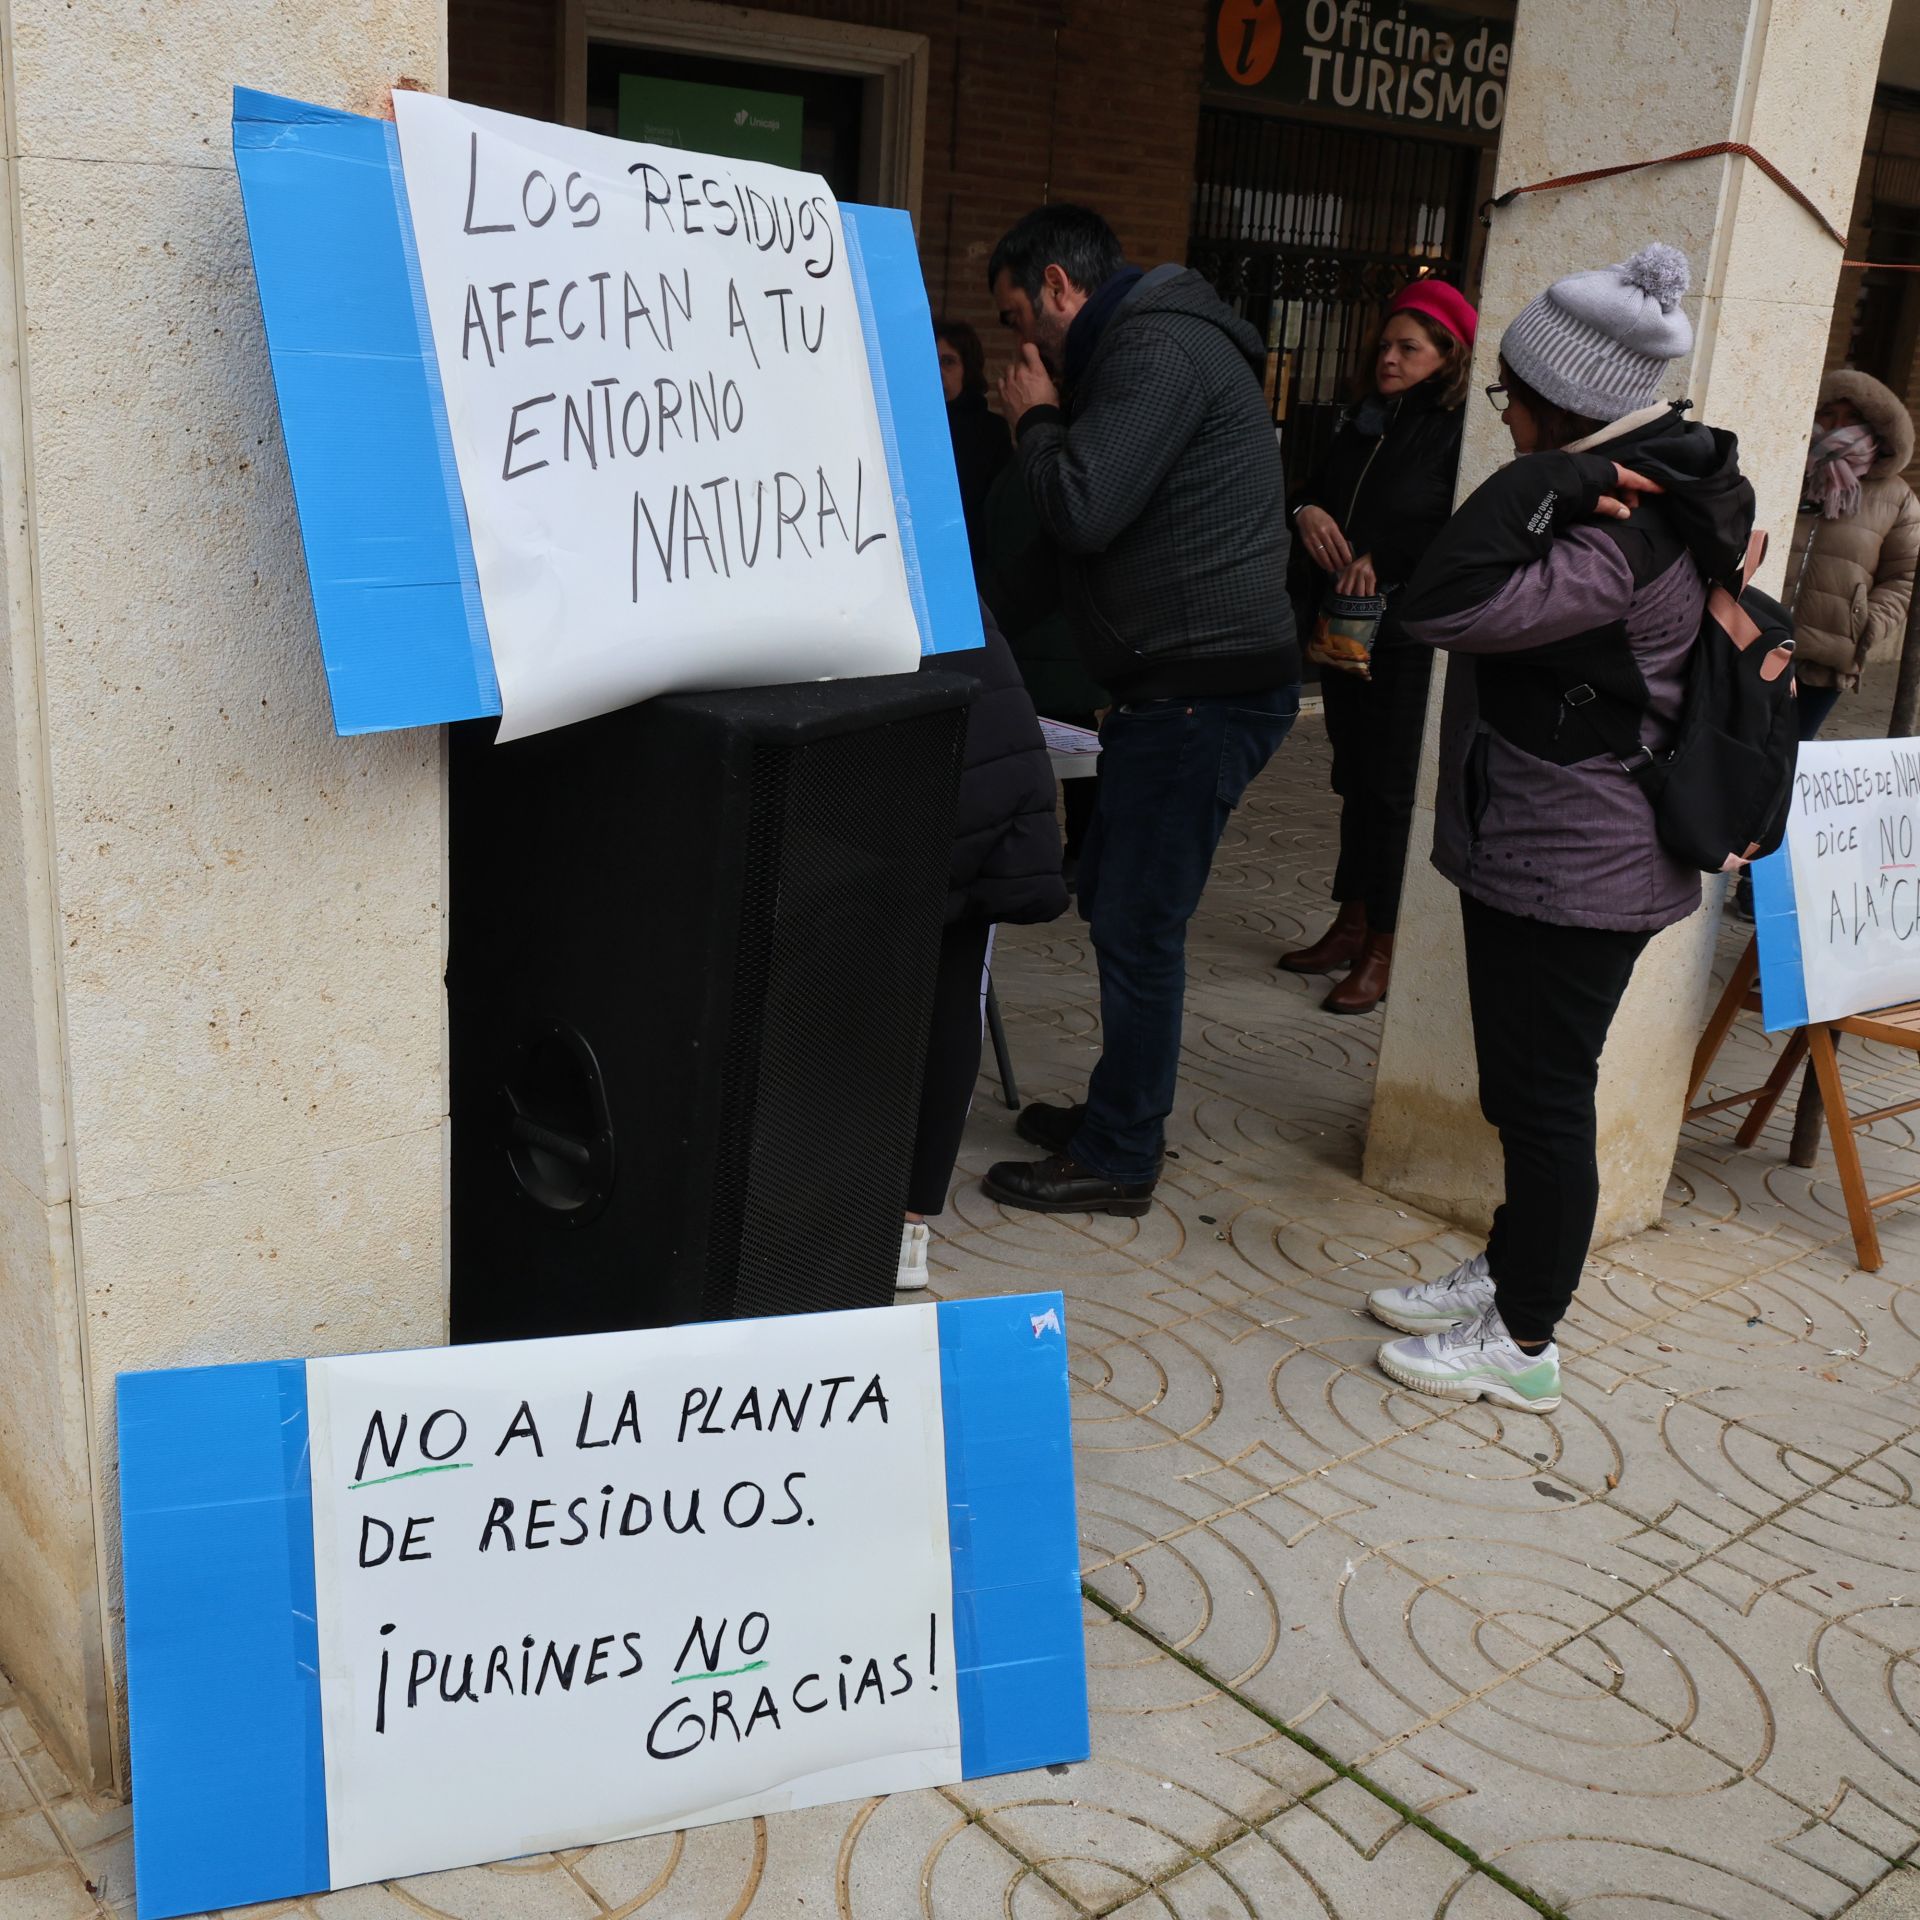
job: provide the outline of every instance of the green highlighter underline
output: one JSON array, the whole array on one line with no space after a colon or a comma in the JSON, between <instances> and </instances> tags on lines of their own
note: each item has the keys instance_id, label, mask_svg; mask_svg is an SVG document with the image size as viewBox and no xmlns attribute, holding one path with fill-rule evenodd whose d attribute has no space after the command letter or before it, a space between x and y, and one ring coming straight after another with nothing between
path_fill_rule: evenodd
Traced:
<instances>
[{"instance_id":1,"label":"green highlighter underline","mask_svg":"<svg viewBox=\"0 0 1920 1920\"><path fill-rule=\"evenodd\" d=\"M453 1462L425 1466L349 1484L348 1491L354 1491L422 1475L458 1470L468 1470L473 1463Z\"/></svg>"}]
</instances>

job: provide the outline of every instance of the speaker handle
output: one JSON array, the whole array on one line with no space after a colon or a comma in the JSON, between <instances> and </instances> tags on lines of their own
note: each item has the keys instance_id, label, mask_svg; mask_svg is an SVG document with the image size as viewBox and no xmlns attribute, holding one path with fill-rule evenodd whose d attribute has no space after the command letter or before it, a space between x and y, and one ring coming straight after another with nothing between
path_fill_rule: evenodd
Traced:
<instances>
[{"instance_id":1,"label":"speaker handle","mask_svg":"<svg viewBox=\"0 0 1920 1920\"><path fill-rule=\"evenodd\" d=\"M498 1090L498 1113L505 1156L520 1197L560 1225L583 1226L603 1210L614 1189L614 1139L602 1076L590 1044L577 1028L546 1018L515 1045L507 1080Z\"/></svg>"}]
</instances>

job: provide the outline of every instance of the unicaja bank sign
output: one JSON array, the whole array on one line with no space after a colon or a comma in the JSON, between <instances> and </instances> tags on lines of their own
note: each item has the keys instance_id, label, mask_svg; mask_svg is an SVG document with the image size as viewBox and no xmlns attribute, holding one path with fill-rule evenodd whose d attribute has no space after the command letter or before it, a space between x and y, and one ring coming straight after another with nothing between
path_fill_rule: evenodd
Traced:
<instances>
[{"instance_id":1,"label":"unicaja bank sign","mask_svg":"<svg viewBox=\"0 0 1920 1920\"><path fill-rule=\"evenodd\" d=\"M1392 0L1215 0L1207 57L1209 86L1216 95L1251 95L1271 103L1314 108L1492 143L1504 118L1511 23L1420 4L1394 4Z\"/></svg>"}]
</instances>

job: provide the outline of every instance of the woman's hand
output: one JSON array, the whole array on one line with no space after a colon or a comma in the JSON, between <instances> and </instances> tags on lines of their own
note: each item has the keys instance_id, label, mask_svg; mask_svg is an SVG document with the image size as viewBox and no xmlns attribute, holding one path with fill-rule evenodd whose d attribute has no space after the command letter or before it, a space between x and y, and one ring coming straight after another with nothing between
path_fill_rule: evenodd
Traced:
<instances>
[{"instance_id":1,"label":"woman's hand","mask_svg":"<svg viewBox=\"0 0 1920 1920\"><path fill-rule=\"evenodd\" d=\"M1637 507L1641 495L1664 493L1664 488L1658 483L1616 463L1614 467L1616 492L1601 494L1596 502L1596 512L1605 517L1627 519Z\"/></svg>"},{"instance_id":2,"label":"woman's hand","mask_svg":"<svg viewBox=\"0 0 1920 1920\"><path fill-rule=\"evenodd\" d=\"M1328 573L1338 573L1352 564L1353 556L1347 539L1331 515L1317 507L1309 506L1300 510L1295 521L1298 536L1315 563Z\"/></svg>"},{"instance_id":3,"label":"woman's hand","mask_svg":"<svg viewBox=\"0 0 1920 1920\"><path fill-rule=\"evenodd\" d=\"M1351 560L1340 574L1336 584L1336 591L1343 596L1356 597L1372 597L1378 592L1376 572L1370 555L1361 555Z\"/></svg>"}]
</instances>

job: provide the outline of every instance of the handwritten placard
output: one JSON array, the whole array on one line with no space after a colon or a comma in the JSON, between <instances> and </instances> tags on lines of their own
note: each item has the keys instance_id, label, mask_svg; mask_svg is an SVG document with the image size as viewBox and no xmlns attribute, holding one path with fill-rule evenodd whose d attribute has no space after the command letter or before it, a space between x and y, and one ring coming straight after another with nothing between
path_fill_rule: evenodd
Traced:
<instances>
[{"instance_id":1,"label":"handwritten placard","mask_svg":"<svg viewBox=\"0 0 1920 1920\"><path fill-rule=\"evenodd\" d=\"M913 1787L1084 1755L1086 1726L1061 1303L1049 1295L122 1378L120 1400L138 1871L143 1915L190 1912Z\"/></svg>"},{"instance_id":2,"label":"handwritten placard","mask_svg":"<svg viewBox=\"0 0 1920 1920\"><path fill-rule=\"evenodd\" d=\"M411 226L499 687L503 740L607 711L656 693L912 670L921 654L846 237L834 196L819 177L745 160L701 157L403 92L394 100Z\"/></svg>"},{"instance_id":3,"label":"handwritten placard","mask_svg":"<svg viewBox=\"0 0 1920 1920\"><path fill-rule=\"evenodd\" d=\"M502 569L483 587L441 374L476 354L508 412L532 399L514 431L547 421L599 490L593 524L560 516L556 539L520 550L506 580L537 628L541 597L567 596L566 648L590 643L573 596L576 565L592 571L601 615L611 593L615 626L598 670L617 685L628 670L690 690L731 684L772 645L769 680L827 677L896 665L894 649L831 619L834 557L815 565L820 540L821 474L862 561L851 575L863 589L895 562L868 498L871 412L877 407L899 548L922 652L977 650L980 619L917 245L906 212L845 204L833 209L844 250L817 284L778 241L789 220L797 247L804 203L809 249L832 224L785 172L777 206L745 163L720 163L742 190L731 215L694 212L700 227L745 218L749 259L764 267L757 320L741 260L740 234L677 236L719 246L712 277L739 293L746 332L721 334L750 372L697 364L689 329L710 330L711 308L661 306L659 246L632 253L618 237L625 197L638 190L641 226L670 212L645 198L658 177L628 173L644 150L616 141L590 146L611 187L547 152L556 128L493 114L439 145L458 188L453 234L417 226L396 125L242 87L234 93L234 152L335 726L344 735L501 714L488 604ZM700 454L732 450L747 437L756 388L777 364L742 352L747 335L764 357L784 315L789 344L806 308L800 351L777 357L815 381L841 378L844 342L816 284L844 319L843 269L856 295L867 373L832 417L833 440L779 448L769 498L746 466L679 462L681 492L646 493L661 532L658 601L644 563L634 601L634 480L674 465L697 425ZM695 578L714 573L740 617L691 668L674 624ZM436 350L421 248L451 250L455 282L433 302L435 321L455 323L448 355ZM741 594L741 581L774 568L792 587L771 626ZM504 447L476 467L521 503L559 482L548 467L506 486ZM637 310L634 352L627 354L628 275L655 324L673 323L675 347L663 354ZM472 277L482 250L519 249L524 278ZM503 124L528 156L519 172L481 174L501 157ZM618 413L595 380L627 378ZM812 482L813 523L797 508L794 484ZM473 429L482 436L503 425L486 401ZM741 432L714 441L708 427L737 415ZM626 606L605 574L627 566ZM752 250L772 211L776 245ZM841 477L846 453L855 461L852 500ZM776 391L776 408L818 397ZM521 386L548 365L567 375ZM537 644L521 675L540 673Z\"/></svg>"},{"instance_id":4,"label":"handwritten placard","mask_svg":"<svg viewBox=\"0 0 1920 1920\"><path fill-rule=\"evenodd\" d=\"M1807 743L1800 750L1786 840L1780 851L1755 868L1756 920L1761 946L1763 998L1767 1025L1776 1030L1920 998L1920 739Z\"/></svg>"},{"instance_id":5,"label":"handwritten placard","mask_svg":"<svg viewBox=\"0 0 1920 1920\"><path fill-rule=\"evenodd\" d=\"M337 1883L419 1872L497 1852L503 1831L608 1835L959 1778L937 1328L932 1311L795 1317L774 1345L733 1327L451 1350L425 1371L415 1355L326 1360L308 1368L330 1848ZM538 1779L506 1756L539 1745ZM427 1802L412 1789L422 1778L439 1783Z\"/></svg>"}]
</instances>

